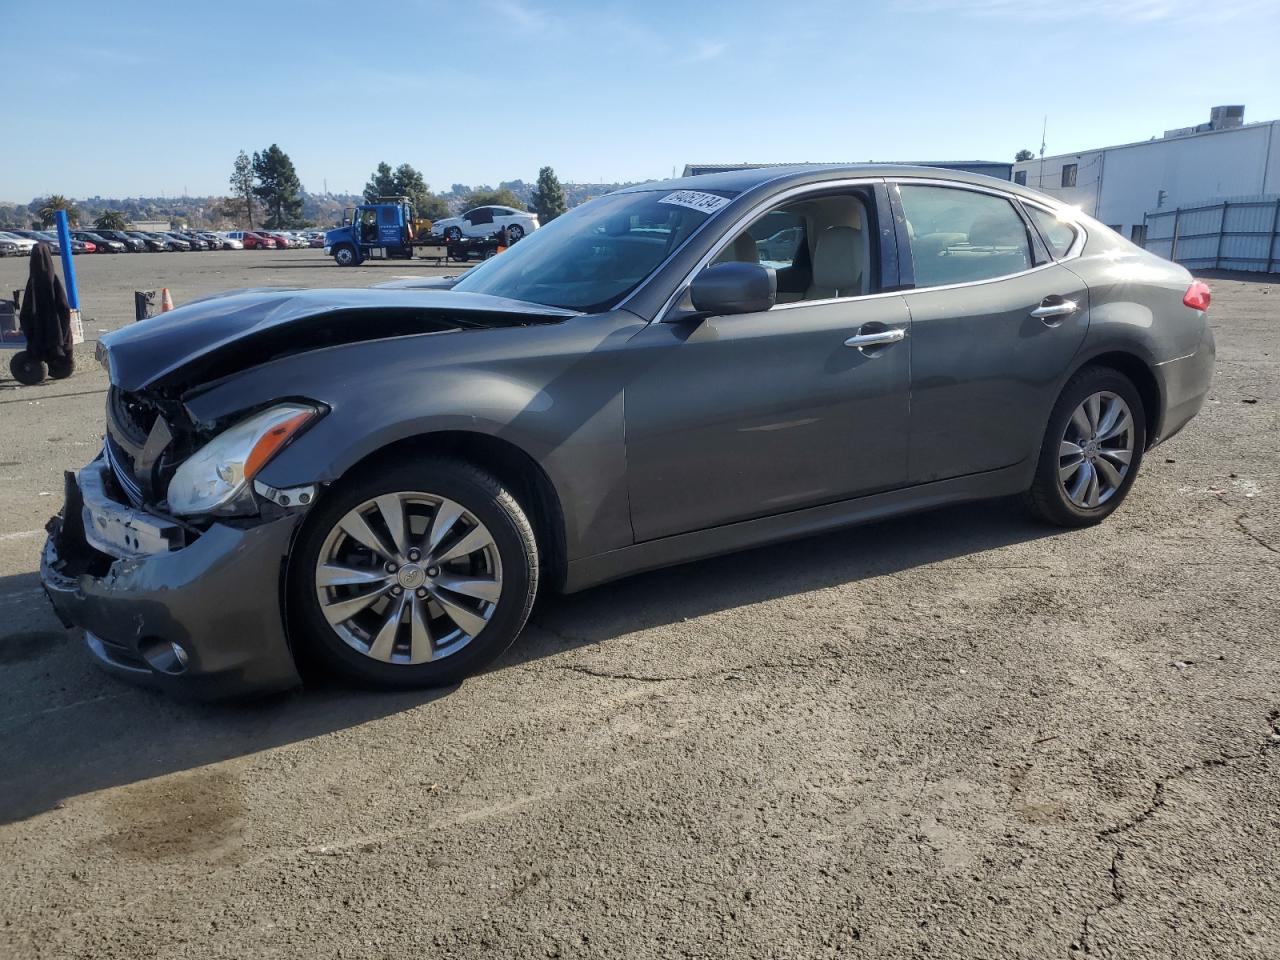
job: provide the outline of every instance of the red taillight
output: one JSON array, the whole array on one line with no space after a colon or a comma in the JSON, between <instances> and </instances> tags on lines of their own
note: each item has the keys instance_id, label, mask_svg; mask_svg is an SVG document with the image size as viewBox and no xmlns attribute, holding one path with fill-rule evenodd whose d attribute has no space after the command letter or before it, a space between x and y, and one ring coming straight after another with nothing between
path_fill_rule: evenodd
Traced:
<instances>
[{"instance_id":1,"label":"red taillight","mask_svg":"<svg viewBox=\"0 0 1280 960\"><path fill-rule=\"evenodd\" d=\"M1183 298L1183 302L1186 306L1199 311L1207 310L1211 301L1211 290L1204 282L1197 280L1192 282Z\"/></svg>"}]
</instances>

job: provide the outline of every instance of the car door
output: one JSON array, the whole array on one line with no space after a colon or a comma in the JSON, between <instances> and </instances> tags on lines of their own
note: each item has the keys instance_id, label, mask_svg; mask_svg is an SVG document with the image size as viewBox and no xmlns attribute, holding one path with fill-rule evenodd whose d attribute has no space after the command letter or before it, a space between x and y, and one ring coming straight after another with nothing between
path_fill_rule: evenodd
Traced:
<instances>
[{"instance_id":1,"label":"car door","mask_svg":"<svg viewBox=\"0 0 1280 960\"><path fill-rule=\"evenodd\" d=\"M1084 338L1088 326L1089 302L1087 286L1068 268L1051 259L1015 200L999 190L904 180L895 186L905 224L904 275L911 269L913 289L903 293L911 316L912 411L909 475L914 484L1005 468L1037 456L1056 392Z\"/></svg>"},{"instance_id":2,"label":"car door","mask_svg":"<svg viewBox=\"0 0 1280 960\"><path fill-rule=\"evenodd\" d=\"M795 217L804 224L791 251L772 250L780 288L802 288L794 297L763 312L650 324L631 341L638 357L625 396L629 494L635 538L642 541L837 501L901 486L906 480L909 414L909 315L902 297L882 290L873 187L864 187L820 199L805 193L756 217L745 231L724 239L708 258L712 264L728 259L759 262L759 243L777 233L779 218ZM832 257L833 229L847 241L856 229L862 245L845 261ZM845 290L824 288L816 282L836 280L841 269L849 276ZM881 341L860 347L854 337Z\"/></svg>"},{"instance_id":3,"label":"car door","mask_svg":"<svg viewBox=\"0 0 1280 960\"><path fill-rule=\"evenodd\" d=\"M493 211L491 207L481 207L468 212L464 216L464 235L471 237L487 237L494 231L493 220L494 222Z\"/></svg>"}]
</instances>

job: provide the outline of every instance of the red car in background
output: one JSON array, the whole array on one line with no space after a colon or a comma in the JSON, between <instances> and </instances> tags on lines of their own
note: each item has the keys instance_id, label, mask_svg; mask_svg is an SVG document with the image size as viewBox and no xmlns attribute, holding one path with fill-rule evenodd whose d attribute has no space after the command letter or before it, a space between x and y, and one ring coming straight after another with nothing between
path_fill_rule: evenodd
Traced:
<instances>
[{"instance_id":1,"label":"red car in background","mask_svg":"<svg viewBox=\"0 0 1280 960\"><path fill-rule=\"evenodd\" d=\"M268 233L267 236L274 240L277 248L282 249L289 249L294 245L290 238L286 235L277 233Z\"/></svg>"},{"instance_id":2,"label":"red car in background","mask_svg":"<svg viewBox=\"0 0 1280 960\"><path fill-rule=\"evenodd\" d=\"M233 231L226 233L227 237L241 241L245 249L274 249L276 245L275 241L268 236L256 231Z\"/></svg>"}]
</instances>

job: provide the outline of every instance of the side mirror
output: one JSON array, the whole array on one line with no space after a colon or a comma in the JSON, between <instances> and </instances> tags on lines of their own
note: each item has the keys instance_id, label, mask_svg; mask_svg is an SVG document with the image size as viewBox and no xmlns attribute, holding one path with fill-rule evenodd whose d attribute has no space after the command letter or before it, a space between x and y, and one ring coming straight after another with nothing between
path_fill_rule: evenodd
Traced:
<instances>
[{"instance_id":1,"label":"side mirror","mask_svg":"<svg viewBox=\"0 0 1280 960\"><path fill-rule=\"evenodd\" d=\"M752 313L767 311L775 304L777 283L775 270L757 263L728 262L708 266L696 276L690 286L691 301L697 313L713 316Z\"/></svg>"}]
</instances>

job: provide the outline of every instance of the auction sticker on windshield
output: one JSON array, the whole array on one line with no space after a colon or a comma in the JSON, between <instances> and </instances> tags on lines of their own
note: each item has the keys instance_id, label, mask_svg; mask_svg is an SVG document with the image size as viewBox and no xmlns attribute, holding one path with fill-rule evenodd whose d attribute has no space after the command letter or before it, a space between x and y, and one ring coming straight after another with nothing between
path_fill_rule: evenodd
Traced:
<instances>
[{"instance_id":1,"label":"auction sticker on windshield","mask_svg":"<svg viewBox=\"0 0 1280 960\"><path fill-rule=\"evenodd\" d=\"M669 194L657 202L678 205L706 213L712 213L730 202L727 198L708 193L686 190L682 190Z\"/></svg>"}]
</instances>

